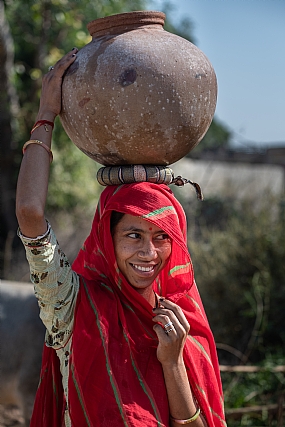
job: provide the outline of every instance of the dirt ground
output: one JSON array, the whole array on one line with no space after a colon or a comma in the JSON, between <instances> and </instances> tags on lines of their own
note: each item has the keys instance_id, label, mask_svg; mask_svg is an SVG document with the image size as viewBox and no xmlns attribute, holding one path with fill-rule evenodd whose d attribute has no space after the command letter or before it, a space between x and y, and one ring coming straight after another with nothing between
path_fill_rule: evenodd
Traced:
<instances>
[{"instance_id":1,"label":"dirt ground","mask_svg":"<svg viewBox=\"0 0 285 427\"><path fill-rule=\"evenodd\" d=\"M21 413L20 409L14 406L10 406L6 407L0 404L0 427L23 427L24 425L24 420Z\"/></svg>"}]
</instances>

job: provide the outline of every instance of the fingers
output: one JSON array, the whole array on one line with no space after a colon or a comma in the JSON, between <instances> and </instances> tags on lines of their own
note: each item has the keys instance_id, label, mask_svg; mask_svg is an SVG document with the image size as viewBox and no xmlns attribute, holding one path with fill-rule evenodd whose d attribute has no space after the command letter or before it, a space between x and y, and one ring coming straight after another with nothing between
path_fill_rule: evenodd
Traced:
<instances>
[{"instance_id":1,"label":"fingers","mask_svg":"<svg viewBox=\"0 0 285 427\"><path fill-rule=\"evenodd\" d=\"M152 310L155 315L152 320L156 323L153 328L156 333L158 338L157 357L163 366L169 365L173 366L183 359L183 350L190 328L190 326L181 308L176 304L168 300L160 299L160 306Z\"/></svg>"},{"instance_id":2,"label":"fingers","mask_svg":"<svg viewBox=\"0 0 285 427\"><path fill-rule=\"evenodd\" d=\"M62 83L64 75L67 70L70 66L76 59L78 49L74 48L65 55L52 67L48 73L44 75L42 82L42 89L40 103L40 107L38 117L47 119L48 118L54 119L61 111L61 95Z\"/></svg>"},{"instance_id":3,"label":"fingers","mask_svg":"<svg viewBox=\"0 0 285 427\"><path fill-rule=\"evenodd\" d=\"M163 333L170 329L174 327L174 331L171 330L169 333L174 335L173 331L174 332L179 335L185 335L189 334L190 326L181 308L176 304L164 298L162 302L160 299L160 307L153 310L155 314L153 321L159 323L164 327L167 325ZM172 323L172 325L168 325L168 323Z\"/></svg>"},{"instance_id":4,"label":"fingers","mask_svg":"<svg viewBox=\"0 0 285 427\"><path fill-rule=\"evenodd\" d=\"M51 77L55 75L58 77L62 77L71 64L75 61L78 50L75 46L74 48L60 59L54 66L50 67L50 69L46 75L46 76Z\"/></svg>"},{"instance_id":5,"label":"fingers","mask_svg":"<svg viewBox=\"0 0 285 427\"><path fill-rule=\"evenodd\" d=\"M175 339L177 339L177 333L175 329L169 333L169 335L166 334L164 329L158 324L155 324L153 328L157 335L157 337L160 343L166 342L167 343ZM172 333L172 338L171 336Z\"/></svg>"}]
</instances>

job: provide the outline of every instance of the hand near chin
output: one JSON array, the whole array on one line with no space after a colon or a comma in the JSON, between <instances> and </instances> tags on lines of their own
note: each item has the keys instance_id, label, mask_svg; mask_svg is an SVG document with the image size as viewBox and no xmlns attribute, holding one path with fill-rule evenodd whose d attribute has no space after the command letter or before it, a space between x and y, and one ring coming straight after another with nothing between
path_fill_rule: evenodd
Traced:
<instances>
[{"instance_id":1,"label":"hand near chin","mask_svg":"<svg viewBox=\"0 0 285 427\"><path fill-rule=\"evenodd\" d=\"M190 326L181 308L176 304L168 300L164 299L160 301L160 306L154 309L153 311L155 315L152 320L156 323L153 328L157 335L159 342L157 350L157 356L162 365L176 365L183 362L183 350L186 339L190 329Z\"/></svg>"}]
</instances>

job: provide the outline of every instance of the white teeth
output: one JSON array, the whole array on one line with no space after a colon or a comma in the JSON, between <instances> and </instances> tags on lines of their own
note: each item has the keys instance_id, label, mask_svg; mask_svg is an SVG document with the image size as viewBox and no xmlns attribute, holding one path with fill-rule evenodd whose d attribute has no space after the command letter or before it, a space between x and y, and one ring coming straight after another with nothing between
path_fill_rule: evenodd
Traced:
<instances>
[{"instance_id":1,"label":"white teeth","mask_svg":"<svg viewBox=\"0 0 285 427\"><path fill-rule=\"evenodd\" d=\"M134 268L135 268L141 271L148 272L152 271L154 267L154 266L145 267L133 264L132 264Z\"/></svg>"}]
</instances>

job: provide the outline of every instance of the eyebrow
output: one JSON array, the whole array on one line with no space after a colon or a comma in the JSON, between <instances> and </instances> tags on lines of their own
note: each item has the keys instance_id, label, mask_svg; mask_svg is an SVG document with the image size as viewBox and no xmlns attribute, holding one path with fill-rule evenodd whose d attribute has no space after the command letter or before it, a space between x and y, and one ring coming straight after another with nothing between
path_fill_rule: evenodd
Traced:
<instances>
[{"instance_id":1,"label":"eyebrow","mask_svg":"<svg viewBox=\"0 0 285 427\"><path fill-rule=\"evenodd\" d=\"M146 230L145 230L137 228L131 226L127 227L127 226L121 230L124 232L127 232L128 231L144 233L148 231ZM158 230L154 233L160 233L169 234L167 233L163 230Z\"/></svg>"},{"instance_id":2,"label":"eyebrow","mask_svg":"<svg viewBox=\"0 0 285 427\"><path fill-rule=\"evenodd\" d=\"M127 227L123 228L123 231L132 231L143 232L144 230L130 226L125 226Z\"/></svg>"}]
</instances>

